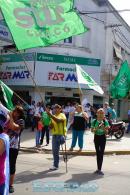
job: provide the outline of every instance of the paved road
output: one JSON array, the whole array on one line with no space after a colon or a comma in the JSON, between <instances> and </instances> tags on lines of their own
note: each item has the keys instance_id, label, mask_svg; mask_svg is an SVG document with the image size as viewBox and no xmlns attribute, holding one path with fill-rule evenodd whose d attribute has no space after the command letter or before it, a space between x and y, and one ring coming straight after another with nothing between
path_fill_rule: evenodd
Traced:
<instances>
[{"instance_id":1,"label":"paved road","mask_svg":"<svg viewBox=\"0 0 130 195\"><path fill-rule=\"evenodd\" d=\"M78 194L81 192L80 194L101 195L130 195L130 156L105 156L104 161L103 169L105 174L104 176L97 176L93 173L96 167L96 162L95 157L78 157L70 156L68 164L68 173L66 173L65 165L61 158L60 170L51 172L47 170L52 165L52 155L46 154L36 154L22 153L20 152L17 163L17 171L15 183L15 191L14 195L32 195L47 194L51 195L58 194L56 195L65 194L69 191L69 195L73 193Z\"/></svg>"}]
</instances>

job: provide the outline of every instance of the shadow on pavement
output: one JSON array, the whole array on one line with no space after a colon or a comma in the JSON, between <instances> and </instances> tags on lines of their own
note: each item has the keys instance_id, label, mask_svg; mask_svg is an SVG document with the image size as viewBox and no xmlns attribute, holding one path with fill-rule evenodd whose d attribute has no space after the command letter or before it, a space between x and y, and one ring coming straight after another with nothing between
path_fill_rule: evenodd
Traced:
<instances>
[{"instance_id":1,"label":"shadow on pavement","mask_svg":"<svg viewBox=\"0 0 130 195\"><path fill-rule=\"evenodd\" d=\"M107 138L107 141L117 142L121 142L121 139L111 138Z\"/></svg>"},{"instance_id":2,"label":"shadow on pavement","mask_svg":"<svg viewBox=\"0 0 130 195\"><path fill-rule=\"evenodd\" d=\"M85 183L96 180L102 178L103 176L92 173L81 173L77 174L72 174L72 178L64 182L67 183L78 183L79 186L83 184L87 184Z\"/></svg>"},{"instance_id":3,"label":"shadow on pavement","mask_svg":"<svg viewBox=\"0 0 130 195\"><path fill-rule=\"evenodd\" d=\"M25 171L16 175L15 182L15 184L26 183L40 179L49 178L55 177L59 177L65 173L61 173L54 171L47 170L45 171L40 172L36 173L32 173L31 171Z\"/></svg>"}]
</instances>

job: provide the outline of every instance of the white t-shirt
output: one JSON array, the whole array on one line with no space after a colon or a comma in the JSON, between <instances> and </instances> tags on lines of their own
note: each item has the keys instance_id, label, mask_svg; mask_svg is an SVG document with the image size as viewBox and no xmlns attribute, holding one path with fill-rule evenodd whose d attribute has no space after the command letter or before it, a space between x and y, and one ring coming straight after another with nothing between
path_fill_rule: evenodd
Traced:
<instances>
[{"instance_id":1,"label":"white t-shirt","mask_svg":"<svg viewBox=\"0 0 130 195\"><path fill-rule=\"evenodd\" d=\"M2 103L0 103L0 110L1 110L6 114L8 114L10 112L5 106L4 107Z\"/></svg>"},{"instance_id":2,"label":"white t-shirt","mask_svg":"<svg viewBox=\"0 0 130 195\"><path fill-rule=\"evenodd\" d=\"M36 107L35 111L34 116L40 116L38 115L44 112L44 111L42 107Z\"/></svg>"},{"instance_id":3,"label":"white t-shirt","mask_svg":"<svg viewBox=\"0 0 130 195\"><path fill-rule=\"evenodd\" d=\"M29 108L30 109L29 113L30 115L34 115L35 111L35 106L34 105L30 105Z\"/></svg>"},{"instance_id":4,"label":"white t-shirt","mask_svg":"<svg viewBox=\"0 0 130 195\"><path fill-rule=\"evenodd\" d=\"M0 103L0 114L4 115L6 118L6 120L3 125L1 120L1 123L3 127L6 126L7 122L8 124L9 119L8 115L10 111L4 106L2 105L4 104Z\"/></svg>"}]
</instances>

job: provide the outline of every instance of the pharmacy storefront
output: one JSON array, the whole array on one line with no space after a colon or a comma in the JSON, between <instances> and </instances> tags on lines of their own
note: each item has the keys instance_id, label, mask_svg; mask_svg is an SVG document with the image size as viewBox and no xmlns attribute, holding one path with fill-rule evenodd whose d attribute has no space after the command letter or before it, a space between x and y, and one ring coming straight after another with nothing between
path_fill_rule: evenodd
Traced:
<instances>
[{"instance_id":1,"label":"pharmacy storefront","mask_svg":"<svg viewBox=\"0 0 130 195\"><path fill-rule=\"evenodd\" d=\"M100 84L100 59L95 59L79 57L72 56L56 55L41 53L37 53L37 57L35 69L35 80L37 84L40 88L43 95L46 100L52 103L61 102L59 103L66 102L64 103L76 100L75 101L79 99L79 93L77 79L76 68L75 64L79 64L96 82ZM83 96L87 96L89 100L89 101L93 103L93 95L98 95L97 93L93 91L88 89L87 86L81 85L82 90L83 92Z\"/></svg>"},{"instance_id":2,"label":"pharmacy storefront","mask_svg":"<svg viewBox=\"0 0 130 195\"><path fill-rule=\"evenodd\" d=\"M9 86L10 86L12 90L13 90L21 97L26 101L29 103L31 101L31 97L30 93L34 91L34 85L31 75L34 77L34 70L35 58L35 54L33 53L29 53L22 56L19 54L18 54L0 55L2 63L0 67L0 79ZM26 60L27 65L25 65L25 63L23 61L23 57Z\"/></svg>"},{"instance_id":3,"label":"pharmacy storefront","mask_svg":"<svg viewBox=\"0 0 130 195\"><path fill-rule=\"evenodd\" d=\"M59 102L60 103L65 103L75 101L79 101L79 93L77 80L76 67L75 65L78 64L98 83L100 84L100 59L95 59L79 57L71 56L57 55L42 53L26 53L23 55L26 61L26 65L23 61L23 57L19 54L15 54L5 55L1 56L3 62L1 66L0 73L0 79L2 80L14 90L24 97L26 101L32 100L39 101L40 97L38 93L35 85L37 85L41 94L42 98L48 102L53 103ZM81 85L82 90L84 98L86 95L89 102L93 103L93 96L101 96L92 90L88 89L87 86Z\"/></svg>"}]
</instances>

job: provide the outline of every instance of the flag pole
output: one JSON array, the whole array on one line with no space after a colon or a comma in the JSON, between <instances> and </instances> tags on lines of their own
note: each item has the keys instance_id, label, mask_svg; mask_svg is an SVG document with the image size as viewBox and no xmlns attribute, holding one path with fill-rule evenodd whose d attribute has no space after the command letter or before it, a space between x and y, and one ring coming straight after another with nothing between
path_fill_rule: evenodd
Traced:
<instances>
[{"instance_id":1,"label":"flag pole","mask_svg":"<svg viewBox=\"0 0 130 195\"><path fill-rule=\"evenodd\" d=\"M78 90L80 101L81 106L82 105L82 101L83 93L80 85L78 81L78 78L77 80L78 86ZM77 67L76 69L76 74L77 72ZM83 112L83 107L82 110Z\"/></svg>"},{"instance_id":2,"label":"flag pole","mask_svg":"<svg viewBox=\"0 0 130 195\"><path fill-rule=\"evenodd\" d=\"M35 86L40 97L42 102L44 102L42 96L38 87L35 80L34 79L28 66L28 64L25 59L23 55L20 50L16 49L18 50L18 52L17 54L17 52L13 51L9 49L8 48L9 51L17 55L19 54L18 53L19 53L22 57L24 63L26 67L29 72L31 78ZM44 106L46 109L45 103Z\"/></svg>"},{"instance_id":3,"label":"flag pole","mask_svg":"<svg viewBox=\"0 0 130 195\"><path fill-rule=\"evenodd\" d=\"M68 167L67 160L68 162L67 153L66 148L67 150L66 143L66 136L65 138L65 157L66 169L66 174L68 171Z\"/></svg>"},{"instance_id":4,"label":"flag pole","mask_svg":"<svg viewBox=\"0 0 130 195\"><path fill-rule=\"evenodd\" d=\"M12 90L14 95L20 99L25 105L29 105L24 99L19 96L16 92L11 89ZM10 88L10 87L9 86L9 88Z\"/></svg>"},{"instance_id":5,"label":"flag pole","mask_svg":"<svg viewBox=\"0 0 130 195\"><path fill-rule=\"evenodd\" d=\"M66 173L68 173L68 166L67 162L68 158L67 158L66 145L66 137L65 140L65 149L64 151L62 144L61 147L63 154L63 159L66 165ZM64 154L65 152L65 156Z\"/></svg>"},{"instance_id":6,"label":"flag pole","mask_svg":"<svg viewBox=\"0 0 130 195\"><path fill-rule=\"evenodd\" d=\"M22 53L21 52L20 50L19 53L21 55L25 65L30 74L30 76L37 90L37 92L38 92L40 97L43 103L43 99L39 89L37 86L35 79L34 79L28 66L28 64L25 59Z\"/></svg>"},{"instance_id":7,"label":"flag pole","mask_svg":"<svg viewBox=\"0 0 130 195\"><path fill-rule=\"evenodd\" d=\"M16 95L25 105L29 105L25 100L20 97L17 93L13 91L14 95Z\"/></svg>"}]
</instances>

